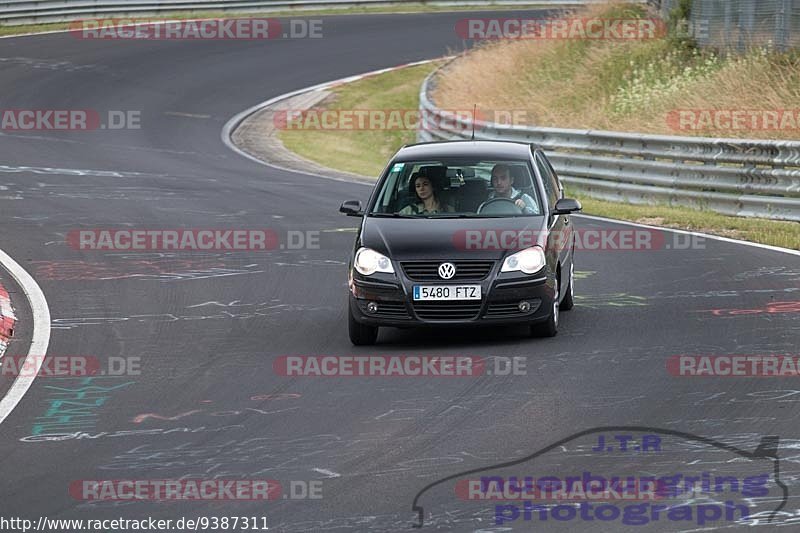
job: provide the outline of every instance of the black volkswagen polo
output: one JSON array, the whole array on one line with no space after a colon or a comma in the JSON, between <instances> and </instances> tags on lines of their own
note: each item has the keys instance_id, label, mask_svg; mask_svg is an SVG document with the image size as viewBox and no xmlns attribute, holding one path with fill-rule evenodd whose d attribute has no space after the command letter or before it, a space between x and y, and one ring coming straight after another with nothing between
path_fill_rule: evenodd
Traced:
<instances>
[{"instance_id":1,"label":"black volkswagen polo","mask_svg":"<svg viewBox=\"0 0 800 533\"><path fill-rule=\"evenodd\" d=\"M393 327L528 324L533 336L555 336L559 322L559 312L573 307L574 237L570 214L582 209L578 201L564 198L560 181L542 150L526 143L491 141L451 141L408 145L397 151L377 183L365 210L359 201L345 201L339 210L347 215L363 217L349 265L349 335L353 345L375 344L380 326Z\"/></svg>"}]
</instances>

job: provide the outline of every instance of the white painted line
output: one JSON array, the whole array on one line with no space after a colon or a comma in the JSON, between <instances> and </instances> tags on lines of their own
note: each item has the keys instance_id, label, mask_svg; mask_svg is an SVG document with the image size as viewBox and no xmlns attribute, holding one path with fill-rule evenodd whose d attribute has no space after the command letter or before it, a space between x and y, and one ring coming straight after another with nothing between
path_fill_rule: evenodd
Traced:
<instances>
[{"instance_id":1,"label":"white painted line","mask_svg":"<svg viewBox=\"0 0 800 533\"><path fill-rule=\"evenodd\" d=\"M221 135L223 143L229 148L244 157L262 165L284 171L338 181L361 184L372 187L374 183L352 179L342 178L323 175L312 172L288 168L263 161L240 149L232 140L232 134L241 123L249 116L269 106L301 94L317 90L325 90L341 84L357 81L369 77L408 67L417 66L443 60L449 60L456 56L448 56L440 58L425 60L405 64L338 79L287 93L275 97L244 110L233 117L224 125Z\"/></svg>"},{"instance_id":2,"label":"white painted line","mask_svg":"<svg viewBox=\"0 0 800 533\"><path fill-rule=\"evenodd\" d=\"M239 149L233 142L231 137L234 131L248 116L283 100L311 91L328 89L334 86L359 80L368 77L407 67L425 64L436 61L452 59L457 56L448 56L440 58L425 60L348 77L297 90L278 96L247 109L231 118L224 126L222 132L222 139L226 146L240 155L262 165L285 171L351 183L360 184L373 187L374 183L322 175L311 172L287 168L265 162ZM735 244L754 247L787 254L800 256L800 251L780 247L761 244L702 233L663 227L645 225L626 221L581 214L576 216L597 220L690 235Z\"/></svg>"},{"instance_id":3,"label":"white painted line","mask_svg":"<svg viewBox=\"0 0 800 533\"><path fill-rule=\"evenodd\" d=\"M33 331L31 344L26 359L22 364L27 368L36 368L33 372L20 373L12 384L7 394L0 401L0 425L7 418L22 399L32 385L38 374L44 361L44 357L36 357L46 355L49 344L51 320L48 306L44 294L34 279L15 261L4 251L0 250L0 262L22 289L28 299L31 307L33 319Z\"/></svg>"},{"instance_id":4,"label":"white painted line","mask_svg":"<svg viewBox=\"0 0 800 533\"><path fill-rule=\"evenodd\" d=\"M207 119L211 118L211 115L201 114L195 114L183 112L171 111L165 111L163 115L182 117L186 118Z\"/></svg>"},{"instance_id":5,"label":"white painted line","mask_svg":"<svg viewBox=\"0 0 800 533\"><path fill-rule=\"evenodd\" d=\"M800 256L800 251L796 250L746 241L708 234L671 228L648 225L596 216L588 215L578 214L574 216L606 222L616 223L645 228L665 231L669 231L675 233L700 237L708 239L736 244L749 246L792 255Z\"/></svg>"},{"instance_id":6,"label":"white painted line","mask_svg":"<svg viewBox=\"0 0 800 533\"><path fill-rule=\"evenodd\" d=\"M336 478L341 477L341 475L330 470L317 468L314 468L313 471L326 475L329 478Z\"/></svg>"},{"instance_id":7,"label":"white painted line","mask_svg":"<svg viewBox=\"0 0 800 533\"><path fill-rule=\"evenodd\" d=\"M53 30L37 32L19 34L0 36L0 39L9 39L14 38L34 36L61 33L65 33L71 30L67 29L64 29L62 30Z\"/></svg>"}]
</instances>

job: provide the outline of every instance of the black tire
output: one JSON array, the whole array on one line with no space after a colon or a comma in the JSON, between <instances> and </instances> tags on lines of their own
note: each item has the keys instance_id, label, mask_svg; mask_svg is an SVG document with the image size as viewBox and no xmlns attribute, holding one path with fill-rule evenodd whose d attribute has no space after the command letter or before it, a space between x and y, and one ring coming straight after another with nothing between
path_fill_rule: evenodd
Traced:
<instances>
[{"instance_id":1,"label":"black tire","mask_svg":"<svg viewBox=\"0 0 800 533\"><path fill-rule=\"evenodd\" d=\"M358 346L374 345L377 339L379 327L362 324L356 321L354 317L351 308L348 311L348 327L349 337L352 344Z\"/></svg>"},{"instance_id":2,"label":"black tire","mask_svg":"<svg viewBox=\"0 0 800 533\"><path fill-rule=\"evenodd\" d=\"M530 334L534 337L553 337L557 335L559 320L559 298L560 294L557 280L556 294L551 312L546 321L539 323L532 324L530 327Z\"/></svg>"},{"instance_id":3,"label":"black tire","mask_svg":"<svg viewBox=\"0 0 800 533\"><path fill-rule=\"evenodd\" d=\"M560 305L560 311L567 311L571 310L574 306L574 257L571 265L569 278L568 285L566 289L566 294Z\"/></svg>"}]
</instances>

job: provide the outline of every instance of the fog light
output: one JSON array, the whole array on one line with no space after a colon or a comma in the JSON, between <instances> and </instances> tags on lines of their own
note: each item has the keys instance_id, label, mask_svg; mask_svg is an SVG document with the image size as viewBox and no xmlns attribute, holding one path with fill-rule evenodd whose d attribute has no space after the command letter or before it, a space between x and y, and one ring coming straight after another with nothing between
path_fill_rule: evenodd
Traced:
<instances>
[{"instance_id":1,"label":"fog light","mask_svg":"<svg viewBox=\"0 0 800 533\"><path fill-rule=\"evenodd\" d=\"M526 301L521 301L518 305L519 311L523 313L526 313L530 311L531 307L531 306L530 302Z\"/></svg>"},{"instance_id":2,"label":"fog light","mask_svg":"<svg viewBox=\"0 0 800 533\"><path fill-rule=\"evenodd\" d=\"M375 302L369 302L366 307L367 311L372 314L376 313L378 310L378 304Z\"/></svg>"}]
</instances>

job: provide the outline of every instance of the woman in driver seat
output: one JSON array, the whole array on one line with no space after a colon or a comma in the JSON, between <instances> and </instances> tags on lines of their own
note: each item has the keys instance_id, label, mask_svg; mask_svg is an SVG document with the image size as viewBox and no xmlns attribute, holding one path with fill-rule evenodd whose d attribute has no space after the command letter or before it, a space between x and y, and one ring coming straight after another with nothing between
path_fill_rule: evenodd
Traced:
<instances>
[{"instance_id":1,"label":"woman in driver seat","mask_svg":"<svg viewBox=\"0 0 800 533\"><path fill-rule=\"evenodd\" d=\"M538 214L538 208L534 200L528 194L514 189L512 185L513 181L510 166L503 164L498 164L493 167L491 175L491 180L494 191L488 195L488 200L499 198L507 198L511 200L522 210L524 214Z\"/></svg>"},{"instance_id":2,"label":"woman in driver seat","mask_svg":"<svg viewBox=\"0 0 800 533\"><path fill-rule=\"evenodd\" d=\"M415 192L418 202L410 204L399 211L400 215L432 214L450 212L454 212L454 207L440 202L437 195L439 191L435 188L431 179L424 175L416 172L411 178L410 182L414 184Z\"/></svg>"}]
</instances>

